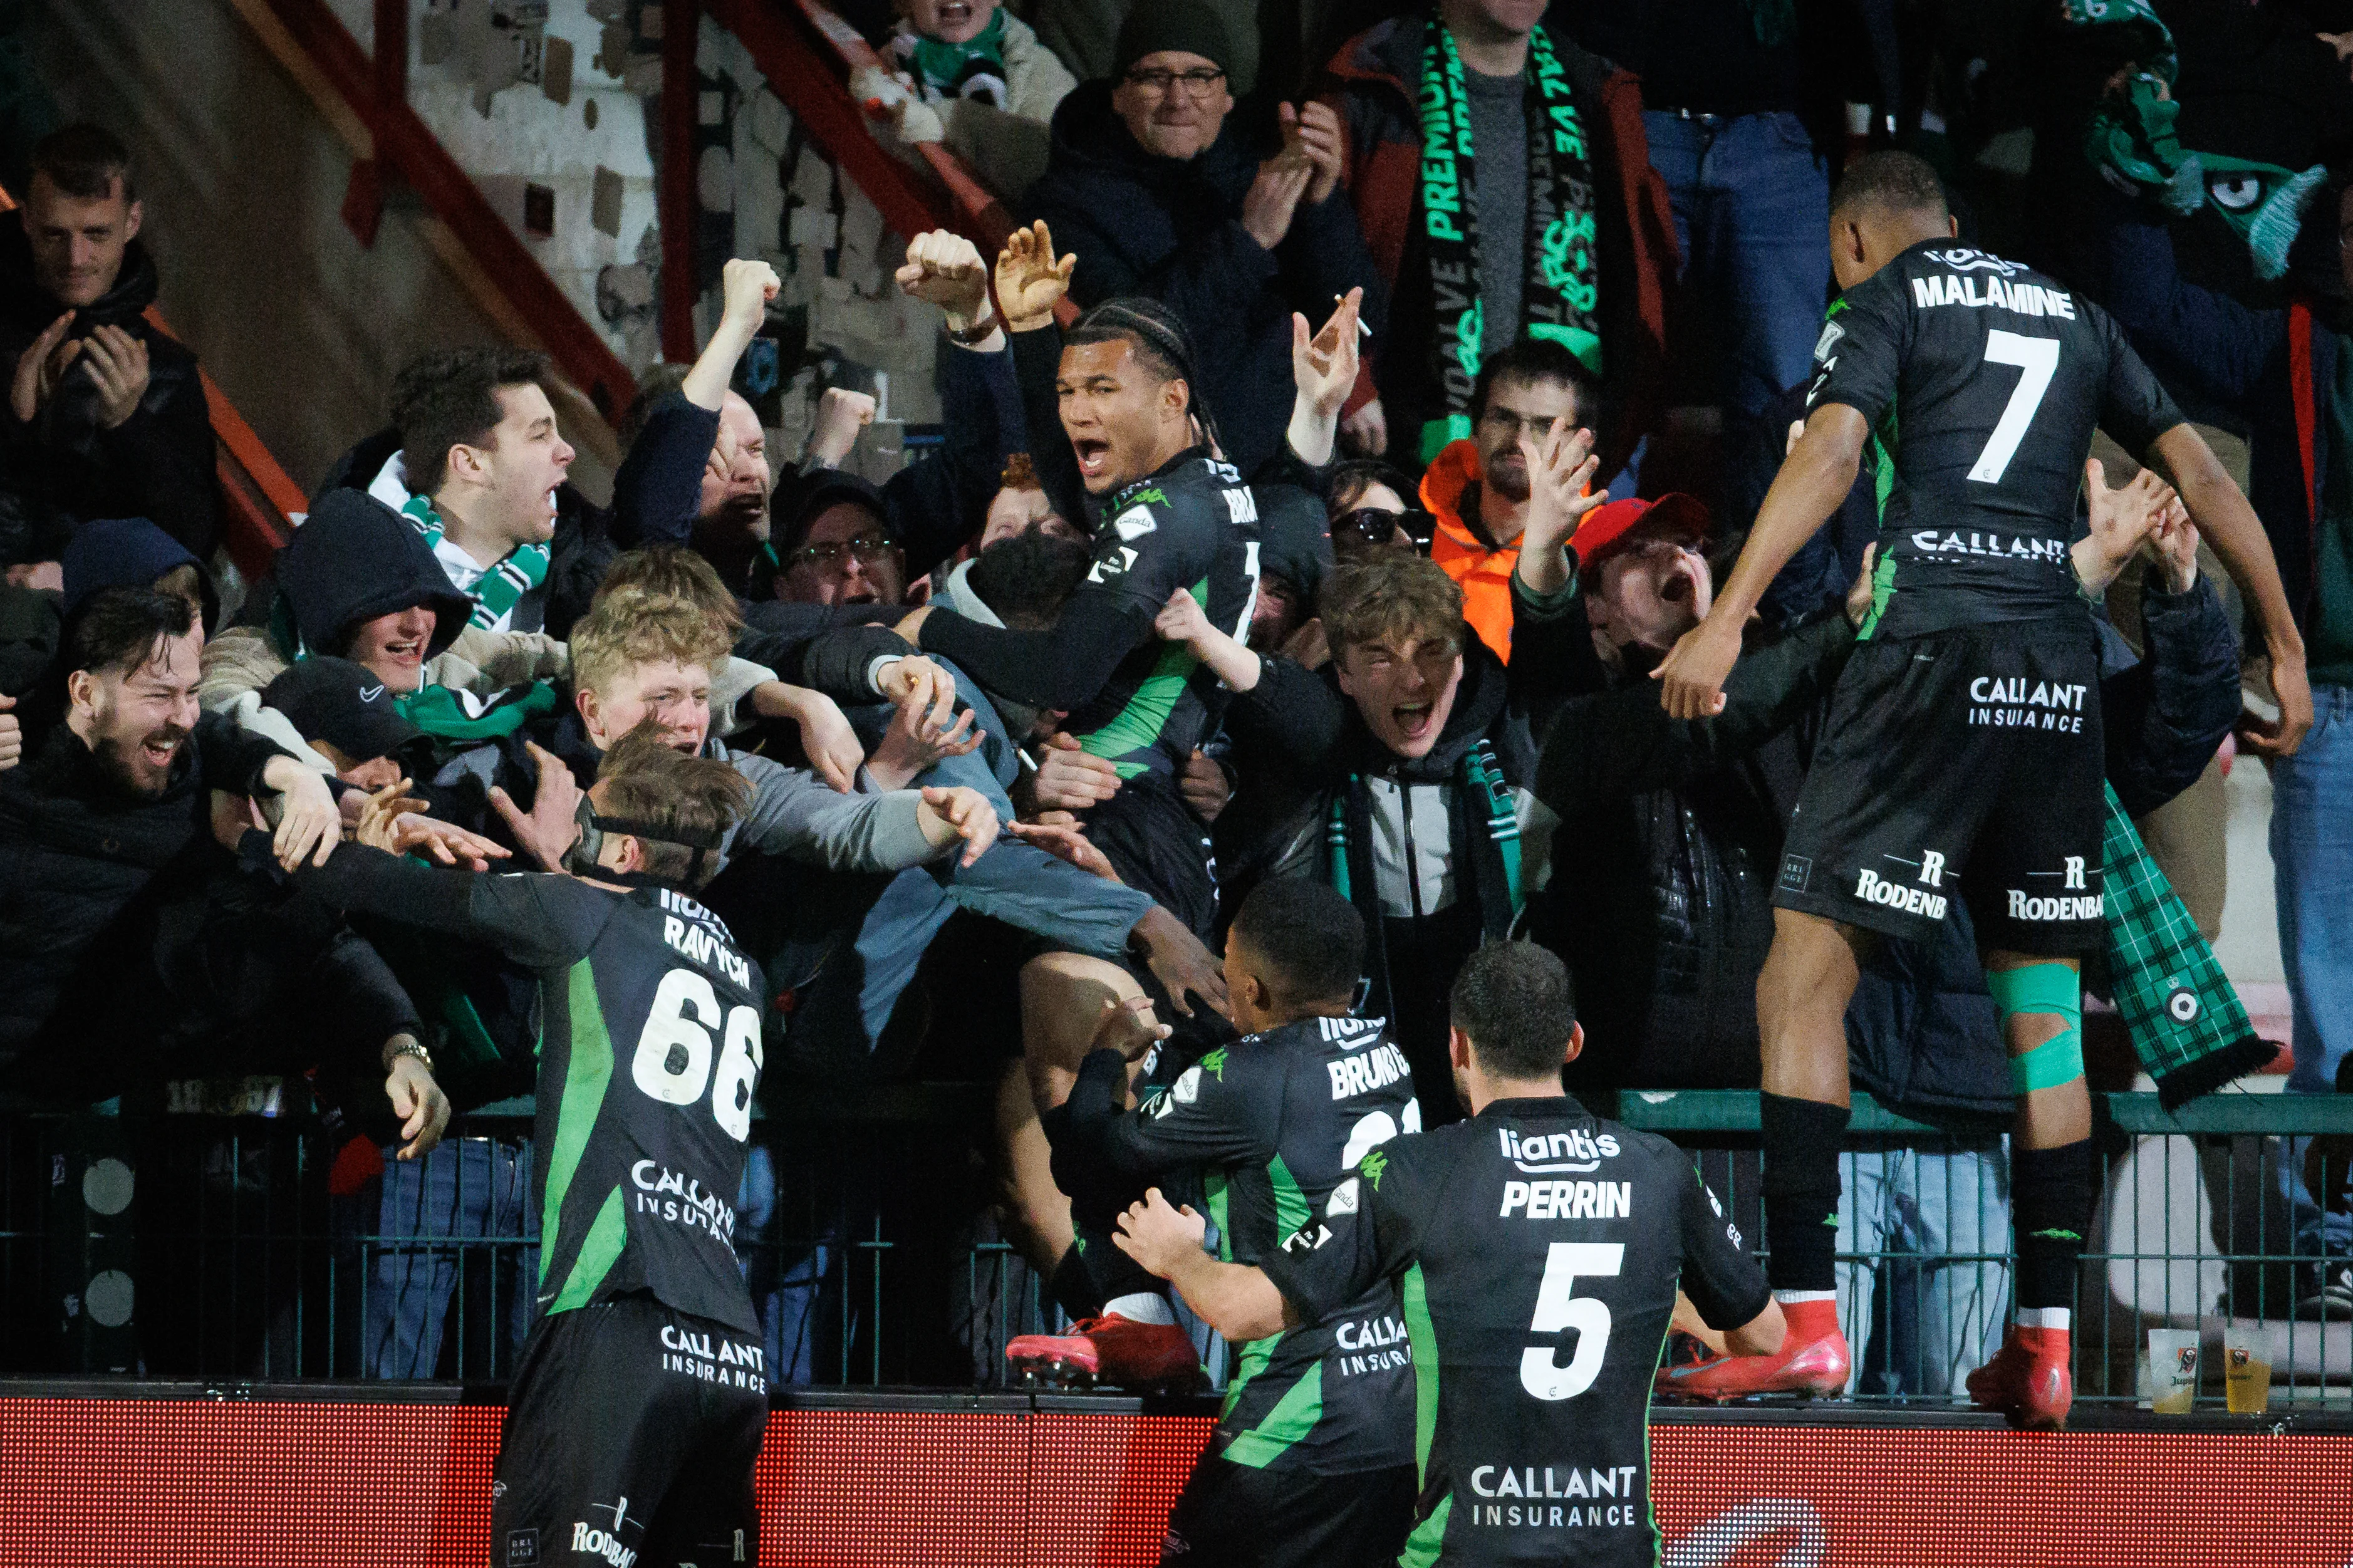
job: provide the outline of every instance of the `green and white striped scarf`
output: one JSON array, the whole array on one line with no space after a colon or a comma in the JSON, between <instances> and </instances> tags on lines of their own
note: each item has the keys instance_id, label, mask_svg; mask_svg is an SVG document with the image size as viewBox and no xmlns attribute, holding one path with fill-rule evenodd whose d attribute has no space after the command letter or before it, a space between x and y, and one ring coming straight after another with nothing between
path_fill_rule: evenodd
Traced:
<instances>
[{"instance_id":1,"label":"green and white striped scarf","mask_svg":"<svg viewBox=\"0 0 2353 1568\"><path fill-rule=\"evenodd\" d=\"M470 619L471 626L486 630L497 630L523 596L545 581L553 554L547 543L522 544L479 579L470 593L475 602ZM399 509L432 549L443 539L447 526L427 496L413 496Z\"/></svg>"},{"instance_id":2,"label":"green and white striped scarf","mask_svg":"<svg viewBox=\"0 0 2353 1568\"><path fill-rule=\"evenodd\" d=\"M1483 924L1492 937L1507 935L1523 906L1520 831L1516 802L1491 742L1483 736L1473 742L1459 764L1456 816L1467 817L1465 837L1476 865L1457 868L1458 883L1467 881L1481 902ZM1325 822L1331 886L1356 902L1360 882L1366 901L1359 904L1370 925L1379 920L1377 889L1372 886L1367 847L1363 841L1368 808L1364 776L1351 773L1345 787L1333 793Z\"/></svg>"}]
</instances>

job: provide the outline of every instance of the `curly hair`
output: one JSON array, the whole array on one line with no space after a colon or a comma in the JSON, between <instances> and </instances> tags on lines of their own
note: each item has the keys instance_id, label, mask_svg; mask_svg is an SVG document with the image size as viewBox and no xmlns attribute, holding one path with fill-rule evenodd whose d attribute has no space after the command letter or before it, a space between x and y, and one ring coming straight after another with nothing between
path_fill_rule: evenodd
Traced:
<instances>
[{"instance_id":1,"label":"curly hair","mask_svg":"<svg viewBox=\"0 0 2353 1568\"><path fill-rule=\"evenodd\" d=\"M1461 644L1463 595L1458 584L1427 557L1403 552L1384 552L1356 563L1336 566L1324 581L1318 601L1326 635L1335 656L1349 647L1389 647L1410 641L1447 640Z\"/></svg>"},{"instance_id":2,"label":"curly hair","mask_svg":"<svg viewBox=\"0 0 2353 1568\"><path fill-rule=\"evenodd\" d=\"M623 588L602 595L572 629L569 644L574 688L605 694L608 682L640 666L667 663L716 669L732 653L733 638L726 626L691 600Z\"/></svg>"}]
</instances>

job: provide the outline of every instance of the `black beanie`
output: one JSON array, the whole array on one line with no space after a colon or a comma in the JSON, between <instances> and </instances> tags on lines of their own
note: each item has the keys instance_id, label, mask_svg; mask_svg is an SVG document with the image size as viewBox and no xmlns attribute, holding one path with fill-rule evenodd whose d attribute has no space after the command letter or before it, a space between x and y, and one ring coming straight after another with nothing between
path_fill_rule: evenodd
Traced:
<instances>
[{"instance_id":1,"label":"black beanie","mask_svg":"<svg viewBox=\"0 0 2353 1568\"><path fill-rule=\"evenodd\" d=\"M1232 56L1231 42L1224 22L1217 11L1199 0L1149 0L1130 11L1118 35L1111 74L1113 80L1124 79L1138 60L1162 51L1182 51L1207 58L1224 70L1231 70Z\"/></svg>"}]
</instances>

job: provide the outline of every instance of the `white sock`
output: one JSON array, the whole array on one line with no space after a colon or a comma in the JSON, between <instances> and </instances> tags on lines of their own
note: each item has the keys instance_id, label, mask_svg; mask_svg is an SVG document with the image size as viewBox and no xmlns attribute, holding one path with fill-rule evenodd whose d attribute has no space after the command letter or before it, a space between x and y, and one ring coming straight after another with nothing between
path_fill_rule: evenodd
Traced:
<instances>
[{"instance_id":1,"label":"white sock","mask_svg":"<svg viewBox=\"0 0 2353 1568\"><path fill-rule=\"evenodd\" d=\"M1833 1300L1837 1298L1835 1290L1776 1290L1772 1293L1775 1300L1783 1304L1824 1300Z\"/></svg>"},{"instance_id":2,"label":"white sock","mask_svg":"<svg viewBox=\"0 0 2353 1568\"><path fill-rule=\"evenodd\" d=\"M1114 1298L1105 1304L1104 1315L1115 1315L1134 1322L1172 1326L1175 1322L1171 1307L1163 1296L1155 1292L1139 1292Z\"/></svg>"},{"instance_id":3,"label":"white sock","mask_svg":"<svg viewBox=\"0 0 2353 1568\"><path fill-rule=\"evenodd\" d=\"M2063 1308L2044 1308L2041 1309L2021 1309L2017 1310L2014 1321L2017 1327L2071 1331L2072 1310Z\"/></svg>"}]
</instances>

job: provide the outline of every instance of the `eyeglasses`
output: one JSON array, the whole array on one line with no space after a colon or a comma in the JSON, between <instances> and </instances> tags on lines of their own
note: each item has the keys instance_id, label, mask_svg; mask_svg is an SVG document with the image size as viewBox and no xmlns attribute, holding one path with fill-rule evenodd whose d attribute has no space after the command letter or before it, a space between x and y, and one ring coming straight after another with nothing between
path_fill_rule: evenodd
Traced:
<instances>
[{"instance_id":1,"label":"eyeglasses","mask_svg":"<svg viewBox=\"0 0 2353 1568\"><path fill-rule=\"evenodd\" d=\"M1197 68L1181 72L1164 69L1132 70L1124 79L1128 85L1159 95L1164 95L1180 83L1189 96L1205 98L1226 76L1224 69L1213 68Z\"/></svg>"},{"instance_id":2,"label":"eyeglasses","mask_svg":"<svg viewBox=\"0 0 2353 1568\"><path fill-rule=\"evenodd\" d=\"M1336 545L1346 536L1369 547L1388 546L1401 529L1406 533L1409 546L1434 527L1434 520L1430 512L1418 509L1392 511L1378 508L1356 508L1332 520L1329 531Z\"/></svg>"},{"instance_id":3,"label":"eyeglasses","mask_svg":"<svg viewBox=\"0 0 2353 1568\"><path fill-rule=\"evenodd\" d=\"M846 550L862 564L873 564L891 559L899 548L886 535L861 533L846 542L815 542L804 544L793 552L794 562L826 566L838 563Z\"/></svg>"},{"instance_id":4,"label":"eyeglasses","mask_svg":"<svg viewBox=\"0 0 2353 1568\"><path fill-rule=\"evenodd\" d=\"M1500 432L1507 432L1516 436L1524 430L1531 439L1540 443L1568 416L1541 416L1525 414L1491 404L1482 416L1482 421Z\"/></svg>"}]
</instances>

